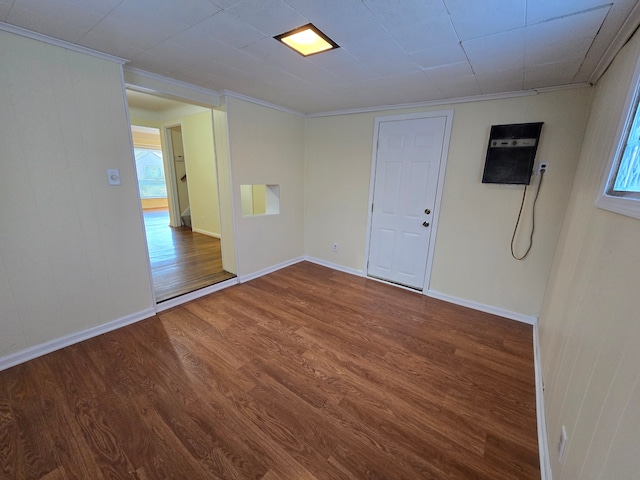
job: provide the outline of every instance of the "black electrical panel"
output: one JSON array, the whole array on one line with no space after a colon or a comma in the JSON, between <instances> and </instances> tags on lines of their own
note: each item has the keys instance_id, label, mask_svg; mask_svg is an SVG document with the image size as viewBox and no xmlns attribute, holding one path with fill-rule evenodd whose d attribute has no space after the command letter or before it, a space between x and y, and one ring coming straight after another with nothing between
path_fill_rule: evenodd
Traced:
<instances>
[{"instance_id":1,"label":"black electrical panel","mask_svg":"<svg viewBox=\"0 0 640 480\"><path fill-rule=\"evenodd\" d=\"M482 182L486 183L509 184L522 184L529 185L543 122L533 123L502 125L493 125L491 129Z\"/></svg>"}]
</instances>

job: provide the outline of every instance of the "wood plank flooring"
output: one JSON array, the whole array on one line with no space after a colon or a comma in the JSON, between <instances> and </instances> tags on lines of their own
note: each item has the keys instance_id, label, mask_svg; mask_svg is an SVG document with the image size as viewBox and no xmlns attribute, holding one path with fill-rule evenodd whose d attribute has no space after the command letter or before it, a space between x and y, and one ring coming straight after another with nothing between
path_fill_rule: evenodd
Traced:
<instances>
[{"instance_id":1,"label":"wood plank flooring","mask_svg":"<svg viewBox=\"0 0 640 480\"><path fill-rule=\"evenodd\" d=\"M384 284L303 262L244 284L234 286L134 324L0 372L0 479L259 479L266 480L307 479L540 479L536 427L532 333L530 326L450 304Z\"/></svg>"},{"instance_id":2,"label":"wood plank flooring","mask_svg":"<svg viewBox=\"0 0 640 480\"><path fill-rule=\"evenodd\" d=\"M221 247L219 239L191 231L189 227L181 227L175 228L169 227L169 215L168 210L145 210L144 215L144 220L156 301L161 302L235 277L235 275L225 271L222 266Z\"/></svg>"}]
</instances>

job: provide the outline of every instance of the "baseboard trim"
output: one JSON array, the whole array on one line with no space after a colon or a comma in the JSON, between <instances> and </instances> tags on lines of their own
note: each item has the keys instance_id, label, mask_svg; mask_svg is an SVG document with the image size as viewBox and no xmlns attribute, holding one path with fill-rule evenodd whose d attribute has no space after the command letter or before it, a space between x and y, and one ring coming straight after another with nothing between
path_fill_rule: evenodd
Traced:
<instances>
[{"instance_id":1,"label":"baseboard trim","mask_svg":"<svg viewBox=\"0 0 640 480\"><path fill-rule=\"evenodd\" d=\"M534 360L535 377L536 399L537 428L538 436L538 443L540 463L541 480L552 480L552 473L550 463L548 438L546 424L546 419L544 399L544 384L542 374L539 339L538 324L533 326L533 338Z\"/></svg>"},{"instance_id":2,"label":"baseboard trim","mask_svg":"<svg viewBox=\"0 0 640 480\"><path fill-rule=\"evenodd\" d=\"M0 371L4 370L17 365L47 354L66 347L97 336L120 328L154 316L156 312L152 307L94 327L67 335L27 348L15 353L0 357Z\"/></svg>"},{"instance_id":3,"label":"baseboard trim","mask_svg":"<svg viewBox=\"0 0 640 480\"><path fill-rule=\"evenodd\" d=\"M304 259L305 261L329 268L346 273L357 276L362 277L364 276L364 271L348 267L346 267L309 256L305 256Z\"/></svg>"},{"instance_id":4,"label":"baseboard trim","mask_svg":"<svg viewBox=\"0 0 640 480\"><path fill-rule=\"evenodd\" d=\"M430 297L445 301L477 310L496 315L531 325L537 325L537 317L529 316L504 309L453 296L430 289L425 294Z\"/></svg>"},{"instance_id":5,"label":"baseboard trim","mask_svg":"<svg viewBox=\"0 0 640 480\"><path fill-rule=\"evenodd\" d=\"M300 262L305 260L305 257L301 256L281 263L246 275L242 275L238 277L240 283L244 283L284 268Z\"/></svg>"},{"instance_id":6,"label":"baseboard trim","mask_svg":"<svg viewBox=\"0 0 640 480\"><path fill-rule=\"evenodd\" d=\"M172 299L161 302L156 305L156 312L161 312L180 305L210 294L235 285L239 284L237 277L231 279L188 293Z\"/></svg>"},{"instance_id":7,"label":"baseboard trim","mask_svg":"<svg viewBox=\"0 0 640 480\"><path fill-rule=\"evenodd\" d=\"M192 232L199 233L208 236L220 239L221 237L222 236L218 233L211 232L204 230L192 227Z\"/></svg>"}]
</instances>

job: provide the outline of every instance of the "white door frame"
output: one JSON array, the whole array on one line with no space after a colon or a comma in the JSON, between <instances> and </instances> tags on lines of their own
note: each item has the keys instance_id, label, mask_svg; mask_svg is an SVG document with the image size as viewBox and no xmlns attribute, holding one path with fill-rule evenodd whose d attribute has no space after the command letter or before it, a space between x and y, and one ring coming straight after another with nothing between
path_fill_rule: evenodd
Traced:
<instances>
[{"instance_id":1,"label":"white door frame","mask_svg":"<svg viewBox=\"0 0 640 480\"><path fill-rule=\"evenodd\" d=\"M171 128L182 125L179 123L175 124L161 126L164 149L165 149L164 156L165 178L168 185L167 192L167 196L169 205L170 219L170 226L179 228L182 224L181 213L178 200L177 179L175 173L175 158L171 134Z\"/></svg>"},{"instance_id":2,"label":"white door frame","mask_svg":"<svg viewBox=\"0 0 640 480\"><path fill-rule=\"evenodd\" d=\"M382 122L421 119L439 117L446 117L446 121L439 169L435 203L431 223L431 234L428 251L424 283L422 293L427 294L429 287L437 234L442 195L451 134L454 110L450 109L409 114L392 115L375 117L372 153L367 224L363 272L368 277L369 254L375 189L375 182L377 162L379 129ZM395 285L392 282L386 282Z\"/></svg>"}]
</instances>

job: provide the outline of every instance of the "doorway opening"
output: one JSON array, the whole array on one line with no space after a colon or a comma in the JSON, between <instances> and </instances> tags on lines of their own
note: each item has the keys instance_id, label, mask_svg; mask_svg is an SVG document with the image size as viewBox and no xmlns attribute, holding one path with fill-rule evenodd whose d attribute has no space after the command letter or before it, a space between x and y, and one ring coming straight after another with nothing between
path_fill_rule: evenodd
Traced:
<instances>
[{"instance_id":1,"label":"doorway opening","mask_svg":"<svg viewBox=\"0 0 640 480\"><path fill-rule=\"evenodd\" d=\"M230 279L235 278L235 258L232 232L222 232L220 219L232 215L231 211L221 211L217 170L217 162L229 160L216 158L212 110L127 89L134 150L151 276L156 303L160 303ZM223 249L227 250L226 261L223 261Z\"/></svg>"}]
</instances>

